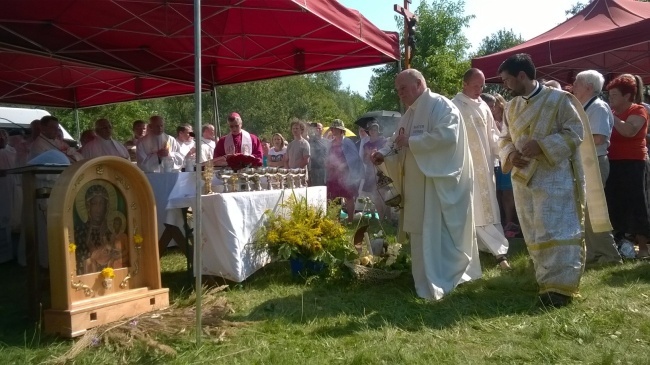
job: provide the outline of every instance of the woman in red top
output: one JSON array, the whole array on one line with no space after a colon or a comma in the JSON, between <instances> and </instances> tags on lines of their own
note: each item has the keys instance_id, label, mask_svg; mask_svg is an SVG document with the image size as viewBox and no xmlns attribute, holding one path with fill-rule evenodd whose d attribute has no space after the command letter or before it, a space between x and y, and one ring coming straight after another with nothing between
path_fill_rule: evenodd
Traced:
<instances>
[{"instance_id":1,"label":"woman in red top","mask_svg":"<svg viewBox=\"0 0 650 365\"><path fill-rule=\"evenodd\" d=\"M624 74L611 81L607 86L609 93L609 103L614 114L614 124L611 136L608 154L610 165L610 173L605 188L610 220L614 229L614 237L618 243L627 233L633 235L639 248L637 258L645 258L649 256L647 243L650 236L650 224L646 199L646 191L644 185L647 172L646 164L647 156L646 137L648 126L648 114L640 103L643 86L639 76Z\"/></svg>"}]
</instances>

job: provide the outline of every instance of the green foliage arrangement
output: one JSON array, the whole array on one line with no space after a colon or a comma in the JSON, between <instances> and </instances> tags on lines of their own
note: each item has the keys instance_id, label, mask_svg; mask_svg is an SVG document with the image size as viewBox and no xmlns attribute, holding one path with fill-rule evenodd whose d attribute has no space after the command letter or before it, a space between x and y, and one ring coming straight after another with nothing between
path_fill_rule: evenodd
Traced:
<instances>
[{"instance_id":1,"label":"green foliage arrangement","mask_svg":"<svg viewBox=\"0 0 650 365\"><path fill-rule=\"evenodd\" d=\"M350 237L346 228L340 224L333 210L326 211L318 207L308 204L306 198L293 195L275 211L269 210L265 213L267 220L264 226L257 232L254 247L259 250L265 250L275 259L304 258L315 261L320 261L330 265L344 261L353 251L350 242Z\"/></svg>"}]
</instances>

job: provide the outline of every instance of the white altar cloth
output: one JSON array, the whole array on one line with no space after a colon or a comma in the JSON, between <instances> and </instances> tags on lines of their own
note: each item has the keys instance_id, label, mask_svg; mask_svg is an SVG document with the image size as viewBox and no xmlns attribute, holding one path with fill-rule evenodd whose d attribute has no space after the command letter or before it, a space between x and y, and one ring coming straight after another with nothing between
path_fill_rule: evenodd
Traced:
<instances>
[{"instance_id":1,"label":"white altar cloth","mask_svg":"<svg viewBox=\"0 0 650 365\"><path fill-rule=\"evenodd\" d=\"M181 209L166 210L171 193L177 185L183 185L187 181L193 181L194 173L188 172L172 172L170 173L146 173L147 178L152 188L156 205L158 239L160 239L165 229L165 223L177 226L183 231L183 227L184 223Z\"/></svg>"},{"instance_id":2,"label":"white altar cloth","mask_svg":"<svg viewBox=\"0 0 650 365\"><path fill-rule=\"evenodd\" d=\"M269 209L274 210L293 194L299 197L306 196L309 204L321 207L326 210L326 186L317 187L264 191L221 193L202 196L202 263L201 274L206 275L215 275L237 282L242 282L260 268L270 262L268 255L256 253L252 248L252 242L255 233L264 222L264 213ZM184 188L174 189L170 195L169 202L167 206L168 210L195 205L195 198L193 194L195 184L188 183Z\"/></svg>"}]
</instances>

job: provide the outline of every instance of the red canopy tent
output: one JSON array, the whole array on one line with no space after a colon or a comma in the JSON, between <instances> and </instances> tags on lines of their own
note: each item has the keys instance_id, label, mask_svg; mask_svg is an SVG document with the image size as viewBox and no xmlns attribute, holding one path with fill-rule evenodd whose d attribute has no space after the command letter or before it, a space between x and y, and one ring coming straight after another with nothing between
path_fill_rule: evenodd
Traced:
<instances>
[{"instance_id":1,"label":"red canopy tent","mask_svg":"<svg viewBox=\"0 0 650 365\"><path fill-rule=\"evenodd\" d=\"M76 78L50 78L51 84L61 86L60 97L51 98L47 105L83 107L126 100L129 94L136 98L161 96L191 92L181 85L192 85L194 81L194 67L193 0L16 0L14 4L5 6L0 14L0 49L39 56L10 62L9 72L14 74L11 84L15 90L1 90L0 101L27 104L43 104L43 93L21 93L24 84L42 81L43 63L59 61L60 70L70 71L87 81L96 78L98 87L110 90L128 89L125 92L108 92L89 98L80 97L80 89L73 93L68 86L74 84ZM398 60L399 51L397 34L380 31L359 13L343 6L334 0L203 0L201 7L202 85L208 89L222 85L300 74L337 70L385 63ZM149 85L146 92L137 92L137 83ZM97 91L89 81L89 94ZM79 65L88 66L79 73ZM107 78L116 80L106 84ZM3 60L0 67L9 63Z\"/></svg>"},{"instance_id":2,"label":"red canopy tent","mask_svg":"<svg viewBox=\"0 0 650 365\"><path fill-rule=\"evenodd\" d=\"M588 69L595 69L609 77L624 73L636 74L642 77L645 83L650 82L650 16L650 3L627 0L594 0L576 15L551 30L515 47L487 56L472 59L472 66L483 70L486 76L486 82L500 82L497 72L499 65L509 56L519 53L526 53L530 54L536 66L538 78L554 79L564 83L572 83L576 73Z\"/></svg>"},{"instance_id":3,"label":"red canopy tent","mask_svg":"<svg viewBox=\"0 0 650 365\"><path fill-rule=\"evenodd\" d=\"M62 60L0 49L0 101L7 103L72 108L87 107L146 98L162 97L193 93L194 88L191 84L181 83L119 71Z\"/></svg>"}]
</instances>

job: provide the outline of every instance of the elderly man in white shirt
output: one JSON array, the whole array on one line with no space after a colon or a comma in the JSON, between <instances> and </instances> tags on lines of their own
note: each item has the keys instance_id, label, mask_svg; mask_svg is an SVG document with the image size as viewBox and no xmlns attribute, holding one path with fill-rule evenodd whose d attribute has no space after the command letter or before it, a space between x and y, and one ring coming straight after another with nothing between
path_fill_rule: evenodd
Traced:
<instances>
[{"instance_id":1,"label":"elderly man in white shirt","mask_svg":"<svg viewBox=\"0 0 650 365\"><path fill-rule=\"evenodd\" d=\"M169 160L171 164L172 169L177 170L183 165L183 159L180 153L180 146L174 137L164 133L164 119L160 116L152 116L147 129L148 133L138 141L136 148L137 164L144 172L159 172L163 170L162 164L164 160Z\"/></svg>"},{"instance_id":2,"label":"elderly man in white shirt","mask_svg":"<svg viewBox=\"0 0 650 365\"><path fill-rule=\"evenodd\" d=\"M608 104L599 97L605 81L603 75L594 70L586 70L577 74L571 91L581 103L588 117L598 160L602 185L605 186L609 173L609 164L607 152L614 123L614 116ZM586 264L617 264L622 262L611 232L594 233L590 224L585 224ZM586 208L585 222L589 222L589 212Z\"/></svg>"},{"instance_id":3,"label":"elderly man in white shirt","mask_svg":"<svg viewBox=\"0 0 650 365\"><path fill-rule=\"evenodd\" d=\"M205 162L213 159L214 151L216 144L215 140L216 138L215 129L214 125L206 124L202 126L201 147L200 162Z\"/></svg>"},{"instance_id":4,"label":"elderly man in white shirt","mask_svg":"<svg viewBox=\"0 0 650 365\"><path fill-rule=\"evenodd\" d=\"M102 118L95 121L95 133L97 137L85 145L82 150L82 153L85 159L90 159L102 156L116 156L129 160L129 155L128 150L119 142L112 138L112 124L108 119Z\"/></svg>"}]
</instances>

